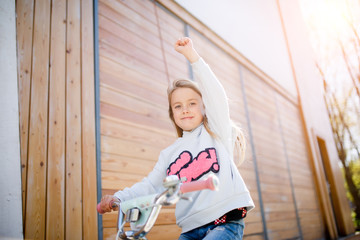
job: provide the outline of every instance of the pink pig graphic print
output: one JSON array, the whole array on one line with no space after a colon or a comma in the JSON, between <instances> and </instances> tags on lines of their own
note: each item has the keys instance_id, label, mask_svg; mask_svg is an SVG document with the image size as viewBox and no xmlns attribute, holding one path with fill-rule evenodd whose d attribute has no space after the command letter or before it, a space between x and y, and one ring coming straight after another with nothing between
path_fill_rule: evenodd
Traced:
<instances>
[{"instance_id":1,"label":"pink pig graphic print","mask_svg":"<svg viewBox=\"0 0 360 240\"><path fill-rule=\"evenodd\" d=\"M176 175L180 178L185 176L187 178L186 182L194 181L200 178L207 173L211 171L215 173L219 171L220 167L218 161L215 148L208 148L200 152L196 158L193 158L191 153L188 151L183 151L179 156L174 162L170 164L167 170L167 175Z\"/></svg>"}]
</instances>

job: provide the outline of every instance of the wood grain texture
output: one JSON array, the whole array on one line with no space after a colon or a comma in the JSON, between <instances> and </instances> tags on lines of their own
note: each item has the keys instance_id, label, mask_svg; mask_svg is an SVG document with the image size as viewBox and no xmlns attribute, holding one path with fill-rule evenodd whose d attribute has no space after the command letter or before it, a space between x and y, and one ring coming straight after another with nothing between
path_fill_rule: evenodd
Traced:
<instances>
[{"instance_id":1,"label":"wood grain texture","mask_svg":"<svg viewBox=\"0 0 360 240\"><path fill-rule=\"evenodd\" d=\"M81 106L82 124L81 128L82 132L82 190L83 213L82 220L83 224L82 228L83 232L83 239L92 239L96 240L98 237L98 229L97 214L96 210L97 202L96 153L95 124L95 110L94 103L95 95L94 58L94 46L93 42L94 37L93 14L93 1L89 0L81 0L81 78L82 82L81 89Z\"/></svg>"},{"instance_id":2,"label":"wood grain texture","mask_svg":"<svg viewBox=\"0 0 360 240\"><path fill-rule=\"evenodd\" d=\"M95 139L94 88L92 1L85 0L73 1L60 0L58 1L16 1L17 21L17 29L18 63L21 142L22 182L23 199L24 233L26 239L97 239L96 187Z\"/></svg>"},{"instance_id":3,"label":"wood grain texture","mask_svg":"<svg viewBox=\"0 0 360 240\"><path fill-rule=\"evenodd\" d=\"M66 233L66 238L71 238L82 239L82 213L82 149L81 126L82 117L81 114L81 52L80 23L81 15L80 0L68 1L67 8L67 44L66 48L67 56L66 62L67 66L66 85L66 215L65 223Z\"/></svg>"},{"instance_id":4,"label":"wood grain texture","mask_svg":"<svg viewBox=\"0 0 360 240\"><path fill-rule=\"evenodd\" d=\"M21 164L22 186L22 212L25 213L27 185L28 154L29 121L31 84L32 68L32 43L33 29L34 1L18 1L16 5L16 12L17 16L16 20L17 28L17 47L18 79L19 110L20 143L21 145L20 152ZM23 214L23 221L24 223L26 214Z\"/></svg>"},{"instance_id":5,"label":"wood grain texture","mask_svg":"<svg viewBox=\"0 0 360 240\"><path fill-rule=\"evenodd\" d=\"M46 180L47 158L47 139L48 117L48 88L49 66L50 19L50 1L42 1L35 5L34 25L33 48L31 88L31 105L29 123L28 162L26 196L25 237L25 238L36 239L41 239L45 238Z\"/></svg>"},{"instance_id":6,"label":"wood grain texture","mask_svg":"<svg viewBox=\"0 0 360 240\"><path fill-rule=\"evenodd\" d=\"M64 106L66 101L65 89L66 81L66 33L66 1L57 1L52 5L51 24L51 38L50 59L51 65L49 83L49 118L48 141L48 160L47 183L46 225L46 239L64 239L65 237L65 151L65 133L66 123Z\"/></svg>"}]
</instances>

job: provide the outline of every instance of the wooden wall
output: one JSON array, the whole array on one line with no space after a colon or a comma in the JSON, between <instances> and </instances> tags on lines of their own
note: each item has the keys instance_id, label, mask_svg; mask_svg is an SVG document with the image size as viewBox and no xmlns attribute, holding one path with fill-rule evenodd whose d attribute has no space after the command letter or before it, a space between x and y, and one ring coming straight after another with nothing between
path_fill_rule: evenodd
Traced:
<instances>
[{"instance_id":1,"label":"wooden wall","mask_svg":"<svg viewBox=\"0 0 360 240\"><path fill-rule=\"evenodd\" d=\"M19 0L16 3L19 95L21 157L22 169L23 209L24 237L28 239L97 239L96 188L95 127L94 102L93 11L92 0L58 0L54 1L46 0L39 1Z\"/></svg>"},{"instance_id":2,"label":"wooden wall","mask_svg":"<svg viewBox=\"0 0 360 240\"><path fill-rule=\"evenodd\" d=\"M191 77L189 66L183 57L173 50L173 44L178 37L188 35L192 38L198 51L210 65L224 86L229 96L232 117L247 133L248 145L245 163L239 168L253 196L256 206L246 219L245 239L286 239L302 237L306 239L320 239L326 236L313 177L298 103L296 97L291 96L283 89L270 80L244 58L230 54L233 50L218 40L211 31L193 18L183 13L183 9L175 7L168 11L161 4L148 0L129 1L99 0L100 93L102 184L102 194L111 194L140 180L149 173L157 160L159 152L175 140L175 131L167 115L167 101L166 90L169 81L182 77ZM176 239L181 231L175 224L174 207L163 210L154 229L150 234L149 239ZM103 215L104 239L110 239L115 235L116 213ZM173 4L168 1L158 1L166 6Z\"/></svg>"},{"instance_id":3,"label":"wooden wall","mask_svg":"<svg viewBox=\"0 0 360 240\"><path fill-rule=\"evenodd\" d=\"M176 139L175 130L168 117L166 90L169 82L177 78L191 77L191 68L184 58L173 50L173 44L178 37L187 35L192 38L198 51L210 65L224 86L230 99L231 117L246 131L248 143L246 160L239 168L250 190L257 207L246 218L245 239L288 239L292 238L319 239L328 237L313 175L313 168L297 96L292 96L234 49L172 1L158 0L98 0L99 59L100 87L101 175L102 194L110 194L136 183L149 173L157 160L159 152ZM16 4L20 126L24 227L24 234L26 239L97 239L95 137L93 14L92 0L31 1L19 0ZM180 229L175 225L174 206L163 209L155 227L149 235L149 239L177 239ZM104 214L101 224L104 239L111 239L115 236L116 213Z\"/></svg>"}]
</instances>

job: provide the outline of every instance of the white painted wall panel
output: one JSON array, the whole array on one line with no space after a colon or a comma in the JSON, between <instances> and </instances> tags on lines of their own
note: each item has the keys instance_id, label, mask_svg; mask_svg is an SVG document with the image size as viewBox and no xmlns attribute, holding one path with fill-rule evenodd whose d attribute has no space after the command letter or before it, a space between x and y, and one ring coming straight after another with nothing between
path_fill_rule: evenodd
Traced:
<instances>
[{"instance_id":1,"label":"white painted wall panel","mask_svg":"<svg viewBox=\"0 0 360 240\"><path fill-rule=\"evenodd\" d=\"M1 164L0 171L0 239L23 239L22 226L22 214L20 152L19 133L18 91L17 80L16 40L16 28L15 1L11 0L2 0L0 7L0 43L0 107L1 111L0 118L0 160Z\"/></svg>"}]
</instances>

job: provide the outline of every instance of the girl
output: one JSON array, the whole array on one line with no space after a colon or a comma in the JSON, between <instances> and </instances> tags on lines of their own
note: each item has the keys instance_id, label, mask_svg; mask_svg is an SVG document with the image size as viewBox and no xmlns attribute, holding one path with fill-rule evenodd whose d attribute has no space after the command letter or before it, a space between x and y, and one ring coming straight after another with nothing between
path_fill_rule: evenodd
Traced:
<instances>
[{"instance_id":1,"label":"girl","mask_svg":"<svg viewBox=\"0 0 360 240\"><path fill-rule=\"evenodd\" d=\"M240 153L240 159L244 159L245 142L242 134L230 120L229 109L226 94L221 84L208 66L193 47L191 39L184 37L175 42L175 50L183 55L192 65L196 82L188 80L180 80L174 81L172 86L168 89L169 115L175 126L179 137L172 145L161 151L158 161L151 173L139 183L116 193L112 196L108 194L102 198L101 209L105 212L110 212L109 202L114 198L124 201L137 197L162 191L162 181L168 175L177 175L181 177L186 177L187 181L195 181L210 174L216 174L220 181L219 191L200 191L189 194L193 201L180 200L177 204L175 212L177 224L183 229L179 240L194 239L218 240L225 239L242 239L244 226L243 219L248 211L255 207L247 188L234 163L234 148Z\"/></svg>"}]
</instances>

